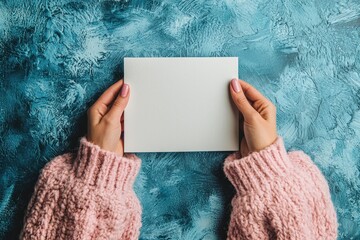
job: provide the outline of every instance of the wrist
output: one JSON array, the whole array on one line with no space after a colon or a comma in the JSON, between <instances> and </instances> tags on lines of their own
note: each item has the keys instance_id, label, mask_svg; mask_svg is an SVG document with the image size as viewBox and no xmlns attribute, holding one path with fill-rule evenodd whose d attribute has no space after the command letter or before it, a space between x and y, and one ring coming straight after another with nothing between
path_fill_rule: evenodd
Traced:
<instances>
[{"instance_id":1,"label":"wrist","mask_svg":"<svg viewBox=\"0 0 360 240\"><path fill-rule=\"evenodd\" d=\"M259 143L259 146L251 148L249 145L249 154L256 152L259 152L274 144L278 139L279 136L276 133L276 135L270 138L265 142L264 142L260 145Z\"/></svg>"},{"instance_id":2,"label":"wrist","mask_svg":"<svg viewBox=\"0 0 360 240\"><path fill-rule=\"evenodd\" d=\"M101 138L102 139L96 138L94 138L90 135L86 135L88 136L85 136L87 142L91 143L99 147L101 150L111 152L116 154L120 157L123 157L124 154L121 147L118 146L123 144L118 140L118 144L114 144L105 139Z\"/></svg>"}]
</instances>

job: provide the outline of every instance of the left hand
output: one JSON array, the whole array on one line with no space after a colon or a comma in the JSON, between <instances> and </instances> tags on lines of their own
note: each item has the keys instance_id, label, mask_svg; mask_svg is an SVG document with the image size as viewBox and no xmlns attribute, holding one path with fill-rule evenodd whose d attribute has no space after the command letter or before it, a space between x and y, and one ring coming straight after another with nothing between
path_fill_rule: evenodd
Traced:
<instances>
[{"instance_id":1,"label":"left hand","mask_svg":"<svg viewBox=\"0 0 360 240\"><path fill-rule=\"evenodd\" d=\"M130 86L124 83L122 79L108 88L92 106L88 110L88 127L87 140L99 146L103 149L114 152L122 157L124 154L124 142L121 134L123 131L123 121L124 123L123 114L124 110L128 103L130 94Z\"/></svg>"}]
</instances>

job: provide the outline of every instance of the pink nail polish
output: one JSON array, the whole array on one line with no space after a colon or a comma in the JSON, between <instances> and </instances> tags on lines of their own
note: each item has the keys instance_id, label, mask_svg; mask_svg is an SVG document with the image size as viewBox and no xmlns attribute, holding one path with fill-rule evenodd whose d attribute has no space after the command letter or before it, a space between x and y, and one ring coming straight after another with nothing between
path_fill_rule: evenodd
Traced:
<instances>
[{"instance_id":1,"label":"pink nail polish","mask_svg":"<svg viewBox=\"0 0 360 240\"><path fill-rule=\"evenodd\" d=\"M240 92L241 88L239 83L237 79L235 78L231 80L231 84L234 91L236 92Z\"/></svg>"},{"instance_id":2,"label":"pink nail polish","mask_svg":"<svg viewBox=\"0 0 360 240\"><path fill-rule=\"evenodd\" d=\"M122 97L126 97L128 93L129 85L124 83L124 84L121 89L120 96Z\"/></svg>"}]
</instances>

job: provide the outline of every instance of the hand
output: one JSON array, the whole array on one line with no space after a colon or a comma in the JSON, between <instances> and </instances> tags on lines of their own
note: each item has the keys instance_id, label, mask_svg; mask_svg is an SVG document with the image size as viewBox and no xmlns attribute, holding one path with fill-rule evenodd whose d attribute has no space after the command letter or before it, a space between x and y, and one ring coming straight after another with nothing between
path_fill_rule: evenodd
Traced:
<instances>
[{"instance_id":1,"label":"hand","mask_svg":"<svg viewBox=\"0 0 360 240\"><path fill-rule=\"evenodd\" d=\"M241 128L243 128L244 137L241 141L240 151L243 158L252 152L259 151L272 144L277 139L276 120L276 108L271 101L266 98L258 91L254 87L242 80L236 79L232 79L230 86L230 90L232 98L237 107L241 113Z\"/></svg>"},{"instance_id":2,"label":"hand","mask_svg":"<svg viewBox=\"0 0 360 240\"><path fill-rule=\"evenodd\" d=\"M124 110L128 103L130 94L130 88L128 84L124 84L122 79L107 89L93 105L88 109L88 127L87 140L99 146L105 150L111 151L123 156L124 152L124 143L121 134L123 130L123 121L124 123L123 114Z\"/></svg>"}]
</instances>

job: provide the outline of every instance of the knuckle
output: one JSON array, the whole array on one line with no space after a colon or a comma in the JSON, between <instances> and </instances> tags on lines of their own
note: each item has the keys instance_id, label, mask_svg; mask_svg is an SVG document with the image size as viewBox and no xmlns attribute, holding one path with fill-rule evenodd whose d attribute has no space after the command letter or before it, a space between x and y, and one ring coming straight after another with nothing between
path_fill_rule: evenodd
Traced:
<instances>
[{"instance_id":1,"label":"knuckle","mask_svg":"<svg viewBox=\"0 0 360 240\"><path fill-rule=\"evenodd\" d=\"M253 107L256 109L260 109L262 105L261 104L259 101L255 101L253 104Z\"/></svg>"},{"instance_id":2,"label":"knuckle","mask_svg":"<svg viewBox=\"0 0 360 240\"><path fill-rule=\"evenodd\" d=\"M110 126L108 125L113 125L114 123L113 119L107 116L104 116L102 119L102 121L104 124Z\"/></svg>"},{"instance_id":3,"label":"knuckle","mask_svg":"<svg viewBox=\"0 0 360 240\"><path fill-rule=\"evenodd\" d=\"M242 94L241 95L237 95L236 98L236 102L241 103L239 104L247 102L247 98Z\"/></svg>"},{"instance_id":4,"label":"knuckle","mask_svg":"<svg viewBox=\"0 0 360 240\"><path fill-rule=\"evenodd\" d=\"M276 109L277 110L275 105L272 103L269 105L270 110L275 113L276 113Z\"/></svg>"},{"instance_id":5,"label":"knuckle","mask_svg":"<svg viewBox=\"0 0 360 240\"><path fill-rule=\"evenodd\" d=\"M122 108L123 104L123 102L121 100L117 99L116 99L113 104L113 108L114 107Z\"/></svg>"},{"instance_id":6,"label":"knuckle","mask_svg":"<svg viewBox=\"0 0 360 240\"><path fill-rule=\"evenodd\" d=\"M249 121L253 122L257 121L257 120L259 116L257 112L253 111L254 112L251 112L248 116Z\"/></svg>"}]
</instances>

